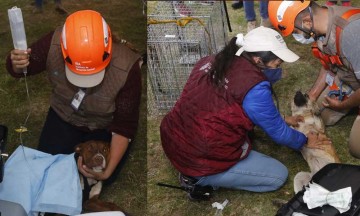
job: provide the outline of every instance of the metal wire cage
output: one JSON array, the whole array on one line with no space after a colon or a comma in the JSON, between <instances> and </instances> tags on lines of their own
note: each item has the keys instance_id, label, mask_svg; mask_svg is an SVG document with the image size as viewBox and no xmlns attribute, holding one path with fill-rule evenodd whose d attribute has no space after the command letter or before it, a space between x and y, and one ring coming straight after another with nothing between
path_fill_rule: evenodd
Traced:
<instances>
[{"instance_id":1,"label":"metal wire cage","mask_svg":"<svg viewBox=\"0 0 360 216\"><path fill-rule=\"evenodd\" d=\"M183 88L194 65L199 59L208 55L216 53L222 49L227 42L227 25L224 5L222 1L160 1L155 4L153 12L147 14L148 23L147 32L148 30L147 41L148 85L147 93L148 91L148 115L153 116L166 114L174 105L179 97Z\"/></svg>"}]
</instances>

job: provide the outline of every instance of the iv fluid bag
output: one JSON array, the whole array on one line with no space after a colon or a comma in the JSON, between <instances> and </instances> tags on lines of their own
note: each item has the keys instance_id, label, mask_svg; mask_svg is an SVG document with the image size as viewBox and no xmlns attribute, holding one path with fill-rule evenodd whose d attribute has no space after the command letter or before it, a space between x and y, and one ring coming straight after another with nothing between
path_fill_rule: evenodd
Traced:
<instances>
[{"instance_id":1,"label":"iv fluid bag","mask_svg":"<svg viewBox=\"0 0 360 216\"><path fill-rule=\"evenodd\" d=\"M20 8L17 8L16 6L8 10L8 13L11 31L12 36L13 40L14 48L17 49L22 50L26 50L27 48L27 44L25 31L23 18L22 13Z\"/></svg>"}]
</instances>

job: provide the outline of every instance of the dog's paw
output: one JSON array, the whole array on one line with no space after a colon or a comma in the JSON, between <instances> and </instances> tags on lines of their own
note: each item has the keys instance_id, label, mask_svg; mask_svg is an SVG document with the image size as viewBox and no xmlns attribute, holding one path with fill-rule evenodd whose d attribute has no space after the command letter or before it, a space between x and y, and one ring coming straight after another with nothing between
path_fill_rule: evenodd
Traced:
<instances>
[{"instance_id":1,"label":"dog's paw","mask_svg":"<svg viewBox=\"0 0 360 216\"><path fill-rule=\"evenodd\" d=\"M300 172L296 174L294 178L294 190L295 194L302 190L304 186L308 184L310 181L312 176L311 173L307 172Z\"/></svg>"}]
</instances>

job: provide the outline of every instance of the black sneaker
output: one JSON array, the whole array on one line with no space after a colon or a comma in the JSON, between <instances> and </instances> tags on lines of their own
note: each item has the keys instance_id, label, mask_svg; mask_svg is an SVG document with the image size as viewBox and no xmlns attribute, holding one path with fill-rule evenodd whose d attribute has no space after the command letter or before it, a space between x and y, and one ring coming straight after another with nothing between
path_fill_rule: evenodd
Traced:
<instances>
[{"instance_id":1,"label":"black sneaker","mask_svg":"<svg viewBox=\"0 0 360 216\"><path fill-rule=\"evenodd\" d=\"M202 201L206 200L206 201L210 199L212 195L213 189L211 186L203 186L197 185L195 184L199 181L198 180L192 177L186 176L180 173L179 177L180 183L180 184L185 190L188 194L188 198L193 201Z\"/></svg>"},{"instance_id":2,"label":"black sneaker","mask_svg":"<svg viewBox=\"0 0 360 216\"><path fill-rule=\"evenodd\" d=\"M185 188L190 187L191 187L196 184L196 183L198 180L192 177L187 176L180 173L179 176L180 185Z\"/></svg>"}]
</instances>

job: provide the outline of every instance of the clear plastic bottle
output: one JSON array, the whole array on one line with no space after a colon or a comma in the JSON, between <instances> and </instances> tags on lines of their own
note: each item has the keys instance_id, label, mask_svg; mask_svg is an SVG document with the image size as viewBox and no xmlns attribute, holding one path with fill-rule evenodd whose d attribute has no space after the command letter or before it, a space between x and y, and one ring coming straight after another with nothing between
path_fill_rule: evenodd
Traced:
<instances>
[{"instance_id":1,"label":"clear plastic bottle","mask_svg":"<svg viewBox=\"0 0 360 216\"><path fill-rule=\"evenodd\" d=\"M15 7L8 9L8 13L11 31L14 47L16 49L23 50L27 50L27 44L25 31L23 18L21 10L22 9ZM23 72L26 73L26 67Z\"/></svg>"},{"instance_id":2,"label":"clear plastic bottle","mask_svg":"<svg viewBox=\"0 0 360 216\"><path fill-rule=\"evenodd\" d=\"M25 31L23 18L22 13L20 8L17 8L16 6L8 10L8 14L10 23L11 32L15 49L24 50L28 49L27 48L26 36Z\"/></svg>"}]
</instances>

